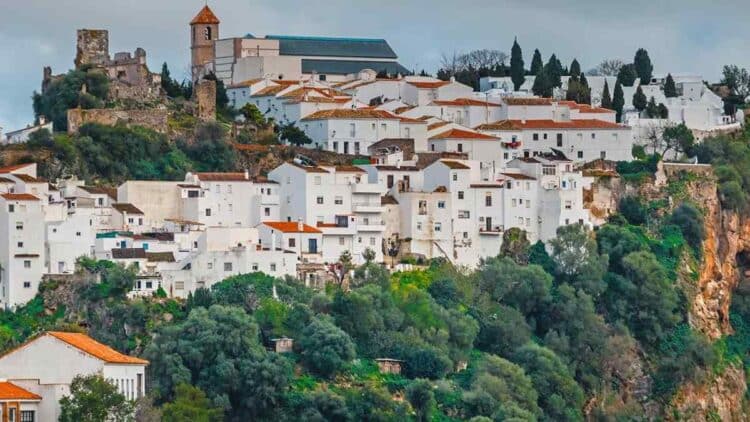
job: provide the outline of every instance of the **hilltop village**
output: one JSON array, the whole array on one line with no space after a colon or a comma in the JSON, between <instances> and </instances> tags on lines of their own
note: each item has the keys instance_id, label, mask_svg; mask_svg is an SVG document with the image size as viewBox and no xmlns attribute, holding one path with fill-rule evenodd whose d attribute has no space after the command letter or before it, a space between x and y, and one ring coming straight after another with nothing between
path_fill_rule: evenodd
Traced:
<instances>
[{"instance_id":1,"label":"hilltop village","mask_svg":"<svg viewBox=\"0 0 750 422\"><path fill-rule=\"evenodd\" d=\"M743 230L747 199L745 106L750 87L736 82L741 70L727 65L723 82L708 85L699 74L655 73L646 49L639 49L632 63L606 61L588 74L575 59L566 67L553 54L545 65L538 50L527 67L517 39L509 55L487 49L455 58L434 76L406 68L385 39L274 35L225 37L219 16L205 5L189 23L190 80L173 79L166 63L158 74L149 69L146 50L110 53L108 30L78 29L73 70L57 74L47 67L34 98L35 123L0 135L0 307L4 308L0 370L0 411L4 421L85 420L76 395L98 381L119 404L104 410L104 420L441 420L605 420L610 415L642 416L644 420L675 412L691 420L737 420L744 410L744 330L733 319L747 310L735 307L731 292L744 281L745 239L725 237ZM711 379L711 364L726 371Z\"/></svg>"}]
</instances>

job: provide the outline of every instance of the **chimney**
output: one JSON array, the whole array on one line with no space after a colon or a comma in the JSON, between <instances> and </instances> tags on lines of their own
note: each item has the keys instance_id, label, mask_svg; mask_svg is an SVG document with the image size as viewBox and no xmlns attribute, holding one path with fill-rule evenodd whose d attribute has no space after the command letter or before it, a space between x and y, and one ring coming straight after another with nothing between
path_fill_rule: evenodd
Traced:
<instances>
[{"instance_id":1,"label":"chimney","mask_svg":"<svg viewBox=\"0 0 750 422\"><path fill-rule=\"evenodd\" d=\"M244 171L244 176L245 180L249 180L250 178L249 171L250 170L246 169Z\"/></svg>"},{"instance_id":2,"label":"chimney","mask_svg":"<svg viewBox=\"0 0 750 422\"><path fill-rule=\"evenodd\" d=\"M299 219L298 220L298 230L299 232L303 232L304 230L304 225L301 218Z\"/></svg>"}]
</instances>

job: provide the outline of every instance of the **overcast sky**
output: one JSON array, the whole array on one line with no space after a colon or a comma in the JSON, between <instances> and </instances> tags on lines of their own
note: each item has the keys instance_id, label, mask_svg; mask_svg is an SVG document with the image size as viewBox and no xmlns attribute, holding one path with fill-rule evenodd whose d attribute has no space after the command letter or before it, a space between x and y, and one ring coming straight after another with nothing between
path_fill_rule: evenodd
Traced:
<instances>
[{"instance_id":1,"label":"overcast sky","mask_svg":"<svg viewBox=\"0 0 750 422\"><path fill-rule=\"evenodd\" d=\"M749 0L581 0L571 1L549 0L317 0L210 0L209 4L222 22L220 37L275 34L374 37L387 39L407 68L435 72L442 53L480 48L510 50L514 35L518 37L528 67L534 48L539 48L545 60L553 51L566 65L576 56L585 71L605 58L619 58L630 62L638 47L647 47L656 72L697 73L712 81L719 79L722 65L729 63L750 67L750 45L746 31L750 16ZM174 76L185 77L189 64L189 38L188 23L203 5L203 0L0 0L3 12L0 17L0 125L6 132L23 126L33 118L30 96L40 86L43 65L51 65L55 74L65 72L73 65L77 28L109 29L111 53L144 47L152 71L159 71L162 62L168 62Z\"/></svg>"}]
</instances>

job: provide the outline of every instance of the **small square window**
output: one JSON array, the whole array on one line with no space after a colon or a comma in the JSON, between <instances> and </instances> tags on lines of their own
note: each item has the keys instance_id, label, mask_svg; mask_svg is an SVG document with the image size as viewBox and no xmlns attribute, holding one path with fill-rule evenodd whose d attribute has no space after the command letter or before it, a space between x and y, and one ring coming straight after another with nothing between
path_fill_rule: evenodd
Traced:
<instances>
[{"instance_id":1,"label":"small square window","mask_svg":"<svg viewBox=\"0 0 750 422\"><path fill-rule=\"evenodd\" d=\"M29 260L24 260L23 265L24 263L24 268L31 268L31 261Z\"/></svg>"},{"instance_id":2,"label":"small square window","mask_svg":"<svg viewBox=\"0 0 750 422\"><path fill-rule=\"evenodd\" d=\"M24 281L23 283L23 287L26 288L31 288L31 282L29 281Z\"/></svg>"},{"instance_id":3,"label":"small square window","mask_svg":"<svg viewBox=\"0 0 750 422\"><path fill-rule=\"evenodd\" d=\"M292 238L288 239L288 244L290 248L292 248L296 247L296 239Z\"/></svg>"},{"instance_id":4,"label":"small square window","mask_svg":"<svg viewBox=\"0 0 750 422\"><path fill-rule=\"evenodd\" d=\"M464 198L464 192L462 191L458 191L458 198L459 200L463 200Z\"/></svg>"},{"instance_id":5,"label":"small square window","mask_svg":"<svg viewBox=\"0 0 750 422\"><path fill-rule=\"evenodd\" d=\"M257 263L253 263L251 269L252 267L252 271L257 272L259 268L259 267Z\"/></svg>"},{"instance_id":6,"label":"small square window","mask_svg":"<svg viewBox=\"0 0 750 422\"><path fill-rule=\"evenodd\" d=\"M275 272L276 270L276 265L275 263L271 263L270 266L270 271Z\"/></svg>"},{"instance_id":7,"label":"small square window","mask_svg":"<svg viewBox=\"0 0 750 422\"><path fill-rule=\"evenodd\" d=\"M231 262L227 262L225 263L224 264L224 270L225 272L232 271L232 264Z\"/></svg>"},{"instance_id":8,"label":"small square window","mask_svg":"<svg viewBox=\"0 0 750 422\"><path fill-rule=\"evenodd\" d=\"M17 247L19 248L23 248L24 244L23 242L17 242Z\"/></svg>"},{"instance_id":9,"label":"small square window","mask_svg":"<svg viewBox=\"0 0 750 422\"><path fill-rule=\"evenodd\" d=\"M320 205L324 204L324 197L322 196L318 196L316 199L317 204L322 204Z\"/></svg>"}]
</instances>

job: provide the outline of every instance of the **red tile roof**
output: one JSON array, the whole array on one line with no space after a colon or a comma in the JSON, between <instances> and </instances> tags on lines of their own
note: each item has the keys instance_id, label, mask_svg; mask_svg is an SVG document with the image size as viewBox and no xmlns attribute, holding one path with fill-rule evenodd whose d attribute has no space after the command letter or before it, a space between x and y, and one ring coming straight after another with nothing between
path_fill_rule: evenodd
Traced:
<instances>
[{"instance_id":1,"label":"red tile roof","mask_svg":"<svg viewBox=\"0 0 750 422\"><path fill-rule=\"evenodd\" d=\"M201 24L219 24L220 22L219 20L210 8L206 5L201 10L193 19L190 23L190 25Z\"/></svg>"},{"instance_id":2,"label":"red tile roof","mask_svg":"<svg viewBox=\"0 0 750 422\"><path fill-rule=\"evenodd\" d=\"M84 352L108 363L125 364L133 364L146 365L150 362L146 360L130 356L120 353L106 345L98 342L86 335L81 333L59 332L49 331L48 334Z\"/></svg>"},{"instance_id":3,"label":"red tile roof","mask_svg":"<svg viewBox=\"0 0 750 422\"><path fill-rule=\"evenodd\" d=\"M250 181L249 176L248 178L244 172L208 172L204 173L195 173L201 181L227 181L242 182L246 182Z\"/></svg>"},{"instance_id":4,"label":"red tile roof","mask_svg":"<svg viewBox=\"0 0 750 422\"><path fill-rule=\"evenodd\" d=\"M259 78L255 78L229 85L226 87L227 89L249 87L255 84L263 81L265 79Z\"/></svg>"},{"instance_id":5,"label":"red tile roof","mask_svg":"<svg viewBox=\"0 0 750 422\"><path fill-rule=\"evenodd\" d=\"M25 168L25 167L33 165L35 163L24 163L26 164L21 164L9 166L4 167L0 168L0 174L8 174L21 169Z\"/></svg>"},{"instance_id":6,"label":"red tile roof","mask_svg":"<svg viewBox=\"0 0 750 422\"><path fill-rule=\"evenodd\" d=\"M26 401L37 401L42 400L40 396L24 389L10 382L4 381L6 382L0 382L0 400L5 401L11 400Z\"/></svg>"},{"instance_id":7,"label":"red tile roof","mask_svg":"<svg viewBox=\"0 0 750 422\"><path fill-rule=\"evenodd\" d=\"M398 116L388 111L368 108L350 109L347 108L343 109L321 110L311 114L301 120L305 121L316 120L339 119L381 119L398 120L407 123L415 123L424 124L423 121Z\"/></svg>"},{"instance_id":8,"label":"red tile roof","mask_svg":"<svg viewBox=\"0 0 750 422\"><path fill-rule=\"evenodd\" d=\"M509 120L480 125L475 128L479 130L531 130L536 129L540 130L547 129L562 129L560 130L570 129L574 130L597 129L628 130L627 126L596 119L579 119L567 121L555 121L551 119L536 119L534 120Z\"/></svg>"},{"instance_id":9,"label":"red tile roof","mask_svg":"<svg viewBox=\"0 0 750 422\"><path fill-rule=\"evenodd\" d=\"M311 226L302 223L302 231L299 227L299 223L295 222L262 222L267 226L285 233L322 233L321 231Z\"/></svg>"},{"instance_id":10,"label":"red tile roof","mask_svg":"<svg viewBox=\"0 0 750 422\"><path fill-rule=\"evenodd\" d=\"M504 98L503 100L507 105L530 106L539 106L550 105L554 102L552 98L540 98L531 97L527 98Z\"/></svg>"},{"instance_id":11,"label":"red tile roof","mask_svg":"<svg viewBox=\"0 0 750 422\"><path fill-rule=\"evenodd\" d=\"M430 131L446 125L450 123L445 121L439 121L441 122L436 122L428 125L427 128Z\"/></svg>"},{"instance_id":12,"label":"red tile roof","mask_svg":"<svg viewBox=\"0 0 750 422\"><path fill-rule=\"evenodd\" d=\"M460 98L453 100L437 100L433 101L434 104L440 106L471 106L494 107L501 107L503 105L474 99L466 98Z\"/></svg>"},{"instance_id":13,"label":"red tile roof","mask_svg":"<svg viewBox=\"0 0 750 422\"><path fill-rule=\"evenodd\" d=\"M452 83L448 81L407 81L407 83L420 89L435 89Z\"/></svg>"},{"instance_id":14,"label":"red tile roof","mask_svg":"<svg viewBox=\"0 0 750 422\"><path fill-rule=\"evenodd\" d=\"M572 109L578 110L581 113L614 113L616 111L600 107L594 107L590 105L586 104L579 104L574 101L564 100L566 101L559 101L559 104L565 105Z\"/></svg>"},{"instance_id":15,"label":"red tile roof","mask_svg":"<svg viewBox=\"0 0 750 422\"><path fill-rule=\"evenodd\" d=\"M121 213L136 214L143 215L144 213L142 211L132 204L128 203L117 203L112 205L112 209L113 208Z\"/></svg>"},{"instance_id":16,"label":"red tile roof","mask_svg":"<svg viewBox=\"0 0 750 422\"><path fill-rule=\"evenodd\" d=\"M463 139L486 140L497 140L498 138L477 132L454 128L447 131L438 134L434 136L430 137L430 140L447 139Z\"/></svg>"},{"instance_id":17,"label":"red tile roof","mask_svg":"<svg viewBox=\"0 0 750 422\"><path fill-rule=\"evenodd\" d=\"M274 96L288 87L284 85L271 85L273 86L268 86L255 93L250 97L255 97Z\"/></svg>"},{"instance_id":18,"label":"red tile roof","mask_svg":"<svg viewBox=\"0 0 750 422\"><path fill-rule=\"evenodd\" d=\"M459 169L463 170L470 169L470 167L464 164L457 161L447 160L441 160L440 162L445 165L451 169Z\"/></svg>"},{"instance_id":19,"label":"red tile roof","mask_svg":"<svg viewBox=\"0 0 750 422\"><path fill-rule=\"evenodd\" d=\"M8 200L21 201L37 201L40 199L39 198L31 194L25 193L7 193L1 195L4 199Z\"/></svg>"}]
</instances>

